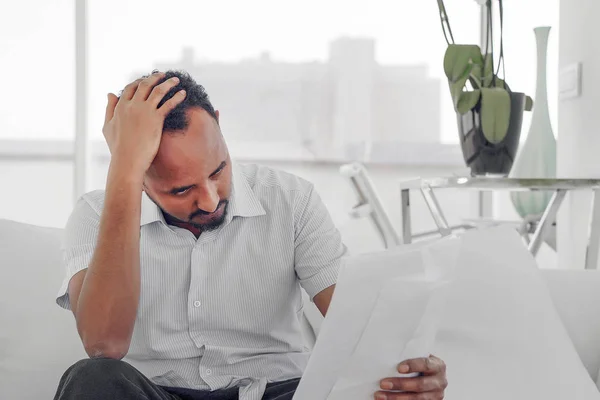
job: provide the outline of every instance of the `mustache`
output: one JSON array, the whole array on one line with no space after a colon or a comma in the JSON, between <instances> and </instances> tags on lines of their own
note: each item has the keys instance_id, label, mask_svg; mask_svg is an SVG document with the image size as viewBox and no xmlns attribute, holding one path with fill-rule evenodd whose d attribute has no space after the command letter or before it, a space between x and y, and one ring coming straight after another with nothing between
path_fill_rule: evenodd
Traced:
<instances>
[{"instance_id":1,"label":"mustache","mask_svg":"<svg viewBox=\"0 0 600 400\"><path fill-rule=\"evenodd\" d=\"M213 214L213 213L221 207L228 204L228 200L221 200L218 204L218 205L215 211L211 212L209 212L199 209L193 213L189 216L189 220L191 220L196 217L199 216L205 216Z\"/></svg>"}]
</instances>

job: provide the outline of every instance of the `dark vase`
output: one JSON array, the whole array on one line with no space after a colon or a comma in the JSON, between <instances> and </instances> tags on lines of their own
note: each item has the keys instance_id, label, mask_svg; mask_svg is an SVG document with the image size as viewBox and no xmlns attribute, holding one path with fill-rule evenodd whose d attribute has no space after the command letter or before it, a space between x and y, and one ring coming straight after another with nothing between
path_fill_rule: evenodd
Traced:
<instances>
[{"instance_id":1,"label":"dark vase","mask_svg":"<svg viewBox=\"0 0 600 400\"><path fill-rule=\"evenodd\" d=\"M484 175L498 175L507 176L511 170L517 151L521 132L523 115L526 99L525 93L510 92L511 106L511 111L508 132L504 139L498 143L491 143L485 138L481 126L481 100L474 109L462 115L457 114L460 141L465 162L470 169L473 176Z\"/></svg>"}]
</instances>

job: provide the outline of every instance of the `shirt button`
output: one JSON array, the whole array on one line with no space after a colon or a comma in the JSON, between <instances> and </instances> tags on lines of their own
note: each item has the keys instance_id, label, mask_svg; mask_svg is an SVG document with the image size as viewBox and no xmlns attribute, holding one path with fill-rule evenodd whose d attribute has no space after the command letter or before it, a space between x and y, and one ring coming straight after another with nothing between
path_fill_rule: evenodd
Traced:
<instances>
[{"instance_id":1,"label":"shirt button","mask_svg":"<svg viewBox=\"0 0 600 400\"><path fill-rule=\"evenodd\" d=\"M197 300L195 301L194 302L194 307L199 307L201 306L201 302Z\"/></svg>"},{"instance_id":2,"label":"shirt button","mask_svg":"<svg viewBox=\"0 0 600 400\"><path fill-rule=\"evenodd\" d=\"M212 375L212 371L211 369L207 369L206 371L206 375L208 376Z\"/></svg>"}]
</instances>

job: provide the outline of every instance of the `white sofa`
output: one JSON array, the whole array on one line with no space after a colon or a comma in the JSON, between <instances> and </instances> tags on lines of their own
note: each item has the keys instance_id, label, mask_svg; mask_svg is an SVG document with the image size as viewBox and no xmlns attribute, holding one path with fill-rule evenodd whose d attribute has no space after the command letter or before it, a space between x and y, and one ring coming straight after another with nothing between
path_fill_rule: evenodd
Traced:
<instances>
[{"instance_id":1,"label":"white sofa","mask_svg":"<svg viewBox=\"0 0 600 400\"><path fill-rule=\"evenodd\" d=\"M34 226L0 219L0 399L38 400L52 398L61 375L71 364L85 356L76 331L73 316L55 305L55 296L63 277L63 268L60 250L61 230ZM558 311L584 364L593 380L597 381L600 369L600 271L543 271L544 275ZM306 311L304 327L308 343L314 341L313 331L318 333L320 318L317 310L311 306Z\"/></svg>"}]
</instances>

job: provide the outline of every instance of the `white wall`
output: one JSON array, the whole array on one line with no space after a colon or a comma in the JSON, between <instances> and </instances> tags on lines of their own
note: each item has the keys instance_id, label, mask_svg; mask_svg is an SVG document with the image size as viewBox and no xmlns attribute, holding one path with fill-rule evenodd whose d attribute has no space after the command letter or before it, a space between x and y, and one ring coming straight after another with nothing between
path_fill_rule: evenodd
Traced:
<instances>
[{"instance_id":1,"label":"white wall","mask_svg":"<svg viewBox=\"0 0 600 400\"><path fill-rule=\"evenodd\" d=\"M582 92L581 98L559 101L558 148L558 173L560 177L581 178L600 178L600 90L600 43L597 39L598 33L598 22L597 17L600 13L600 2L596 0L562 0L560 7L560 38L559 63L561 68L576 62L582 62L583 69ZM583 268L590 214L590 195L583 192L568 196L558 221L559 235L559 268Z\"/></svg>"}]
</instances>

